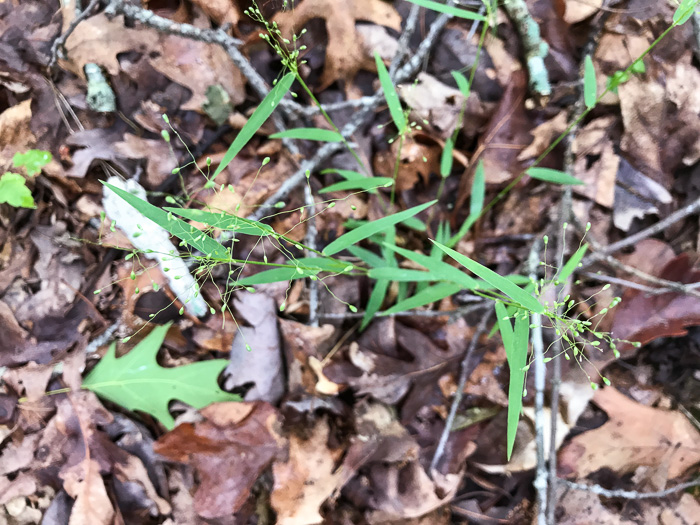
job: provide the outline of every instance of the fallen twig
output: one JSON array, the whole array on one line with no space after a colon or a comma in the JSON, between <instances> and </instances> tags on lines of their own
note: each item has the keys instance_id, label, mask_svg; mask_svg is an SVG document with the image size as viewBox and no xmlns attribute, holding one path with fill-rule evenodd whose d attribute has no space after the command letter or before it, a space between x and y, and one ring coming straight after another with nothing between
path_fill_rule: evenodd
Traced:
<instances>
[{"instance_id":1,"label":"fallen twig","mask_svg":"<svg viewBox=\"0 0 700 525\"><path fill-rule=\"evenodd\" d=\"M542 98L547 97L551 94L551 87L544 59L548 55L549 45L541 39L539 27L532 17L524 0L504 0L502 6L514 24L523 44L528 72L530 92Z\"/></svg>"},{"instance_id":2,"label":"fallen twig","mask_svg":"<svg viewBox=\"0 0 700 525\"><path fill-rule=\"evenodd\" d=\"M662 491L652 492L644 492L621 490L609 490L597 485L591 485L583 484L561 479L558 482L574 489L586 491L609 498L636 499L634 500L646 499L662 498L689 488L700 486L700 477L692 481L680 484Z\"/></svg>"},{"instance_id":3,"label":"fallen twig","mask_svg":"<svg viewBox=\"0 0 700 525\"><path fill-rule=\"evenodd\" d=\"M51 52L51 58L47 68L52 69L55 65L59 57L59 54L63 54L65 43L68 38L82 21L92 14L92 12L99 4L101 0L91 0L87 7L75 17L69 25L65 32L55 39L52 45Z\"/></svg>"},{"instance_id":4,"label":"fallen twig","mask_svg":"<svg viewBox=\"0 0 700 525\"><path fill-rule=\"evenodd\" d=\"M636 244L642 240L657 234L661 232L668 227L683 219L700 211L700 197L690 204L673 213L666 218L651 226L637 233L610 245L597 252L592 254L584 259L581 264L580 268L586 268L598 261L604 259L606 255L609 255L623 249Z\"/></svg>"},{"instance_id":5,"label":"fallen twig","mask_svg":"<svg viewBox=\"0 0 700 525\"><path fill-rule=\"evenodd\" d=\"M457 387L444 428L441 435L430 465L430 473L434 472L442 458L453 426L457 411L462 399L465 386L468 379L476 364L472 363L474 351L482 335L487 332L487 326L490 319L492 310L488 310L483 316L471 340L461 364L461 369Z\"/></svg>"}]
</instances>

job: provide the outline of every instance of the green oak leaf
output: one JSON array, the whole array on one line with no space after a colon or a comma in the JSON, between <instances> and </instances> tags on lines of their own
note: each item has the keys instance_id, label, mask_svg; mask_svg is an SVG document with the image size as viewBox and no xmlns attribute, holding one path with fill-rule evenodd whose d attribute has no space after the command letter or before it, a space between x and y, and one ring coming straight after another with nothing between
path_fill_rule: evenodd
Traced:
<instances>
[{"instance_id":1,"label":"green oak leaf","mask_svg":"<svg viewBox=\"0 0 700 525\"><path fill-rule=\"evenodd\" d=\"M233 401L242 401L239 396L226 392L218 386L217 377L228 363L226 359L209 360L173 368L164 368L157 363L156 356L171 324L166 324L155 328L127 354L119 358L115 356L116 343L112 344L105 355L83 381L82 387L129 410L138 410L150 414L158 420L170 431L174 426L174 420L168 409L169 402L177 399L199 409L216 402Z\"/></svg>"}]
</instances>

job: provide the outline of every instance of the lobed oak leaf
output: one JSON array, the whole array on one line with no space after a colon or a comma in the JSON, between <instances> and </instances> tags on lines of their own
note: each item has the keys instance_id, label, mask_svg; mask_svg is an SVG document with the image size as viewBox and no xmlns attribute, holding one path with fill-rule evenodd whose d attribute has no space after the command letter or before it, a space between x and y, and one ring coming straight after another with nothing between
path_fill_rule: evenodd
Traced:
<instances>
[{"instance_id":1,"label":"lobed oak leaf","mask_svg":"<svg viewBox=\"0 0 700 525\"><path fill-rule=\"evenodd\" d=\"M170 325L166 324L155 328L125 356L116 359L114 342L97 365L84 379L82 387L129 410L139 410L150 414L161 422L167 429L174 428L174 420L168 409L169 402L178 399L198 409L216 402L229 401L239 401L240 397L222 390L217 383L217 378L228 362L224 359L204 361L174 368L163 368L156 362L156 355L164 339Z\"/></svg>"},{"instance_id":2,"label":"lobed oak leaf","mask_svg":"<svg viewBox=\"0 0 700 525\"><path fill-rule=\"evenodd\" d=\"M291 11L281 11L272 20L277 23L284 36L290 39L293 32L300 32L304 25L313 19L319 18L324 19L328 36L325 68L320 80L319 89L324 89L337 80L351 81L360 69L374 69L374 59L368 56L355 27L356 21L365 21L399 30L401 29L401 17L393 7L381 0L349 0L342 2L331 0L305 0Z\"/></svg>"}]
</instances>

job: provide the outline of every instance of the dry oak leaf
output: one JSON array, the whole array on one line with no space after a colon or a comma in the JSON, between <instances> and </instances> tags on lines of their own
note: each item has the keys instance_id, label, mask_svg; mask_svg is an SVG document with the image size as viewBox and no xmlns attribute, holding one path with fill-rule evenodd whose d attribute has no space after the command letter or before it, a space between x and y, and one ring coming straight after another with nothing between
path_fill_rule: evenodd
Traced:
<instances>
[{"instance_id":1,"label":"dry oak leaf","mask_svg":"<svg viewBox=\"0 0 700 525\"><path fill-rule=\"evenodd\" d=\"M286 463L276 462L273 466L274 485L270 498L271 505L277 514L277 523L281 525L301 525L321 523L324 519L319 512L321 506L340 486L342 479L341 473L336 471L336 466L343 453L342 449L328 449L329 426L326 419L321 419L316 424L308 440L303 440L293 434L289 439L289 459Z\"/></svg>"},{"instance_id":2,"label":"dry oak leaf","mask_svg":"<svg viewBox=\"0 0 700 525\"><path fill-rule=\"evenodd\" d=\"M192 92L192 97L180 108L186 110L199 110L206 99L206 89L213 85L220 85L228 94L234 106L240 104L245 98L243 75L232 65L226 52L219 46L172 35L159 34L154 30L146 28L133 29L125 26L123 16L117 16L110 20L105 14L99 14L80 23L65 42L67 61L61 61L62 67L85 79L83 69L86 63L96 63L105 68L110 75L117 75L121 69L118 57L120 53L135 52L142 54L152 67L171 80L187 88Z\"/></svg>"},{"instance_id":3,"label":"dry oak leaf","mask_svg":"<svg viewBox=\"0 0 700 525\"><path fill-rule=\"evenodd\" d=\"M658 467L663 463L668 469L668 479L679 477L688 469L700 461L700 433L682 413L643 406L611 387L606 387L596 392L593 401L608 414L609 420L601 427L576 436L561 449L559 456L559 472L562 476L581 479L603 468L608 468L621 475L633 472L640 466Z\"/></svg>"},{"instance_id":4,"label":"dry oak leaf","mask_svg":"<svg viewBox=\"0 0 700 525\"><path fill-rule=\"evenodd\" d=\"M337 80L351 81L359 69L373 69L374 60L366 55L365 49L355 27L356 21L365 21L384 26L400 31L401 27L401 17L393 7L381 0L348 0L340 2L336 0L305 0L291 11L282 11L273 18L286 38L290 38L293 32L299 32L310 20L318 18L324 19L328 36L325 67L320 80L319 90L324 89Z\"/></svg>"},{"instance_id":5,"label":"dry oak leaf","mask_svg":"<svg viewBox=\"0 0 700 525\"><path fill-rule=\"evenodd\" d=\"M69 469L62 471L63 485L66 491L75 501L71 513L69 525L110 525L114 516L114 511L100 472L100 466L97 461L86 456L84 460Z\"/></svg>"},{"instance_id":6,"label":"dry oak leaf","mask_svg":"<svg viewBox=\"0 0 700 525\"><path fill-rule=\"evenodd\" d=\"M603 6L603 0L565 0L565 8L564 21L569 24L575 24L584 20L595 14Z\"/></svg>"},{"instance_id":7,"label":"dry oak leaf","mask_svg":"<svg viewBox=\"0 0 700 525\"><path fill-rule=\"evenodd\" d=\"M236 25L240 19L240 15L236 7L236 2L233 0L192 0L192 3L199 7L213 20L219 25L229 24Z\"/></svg>"}]
</instances>

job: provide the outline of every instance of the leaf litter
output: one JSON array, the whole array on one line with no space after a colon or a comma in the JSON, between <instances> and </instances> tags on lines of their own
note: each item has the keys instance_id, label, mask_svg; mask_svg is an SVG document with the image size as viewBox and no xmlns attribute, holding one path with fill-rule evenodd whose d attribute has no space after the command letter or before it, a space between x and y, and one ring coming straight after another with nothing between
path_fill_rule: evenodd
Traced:
<instances>
[{"instance_id":1,"label":"leaf litter","mask_svg":"<svg viewBox=\"0 0 700 525\"><path fill-rule=\"evenodd\" d=\"M164 266L124 257L133 248L101 212L114 219L101 197L105 168L138 179L152 203L163 204L166 193L186 208L248 216L289 178L301 162L268 136L275 131L268 122L208 188L189 162L210 174L260 98L221 46L172 35L98 11L76 26L52 75L45 75L53 41L74 19L74 2L65 2L56 18L43 0L0 9L0 84L0 168L20 176L37 208L22 210L0 203L0 336L4 342L0 424L0 502L5 520L81 523L192 523L211 519L285 523L448 523L456 517L509 520L532 517L534 501L530 473L536 462L531 375L513 458L507 463L505 447L508 368L499 336L480 342L471 363L455 425L436 469L430 469L458 385L459 365L475 332L476 316L452 317L468 293L446 296L414 317L377 317L361 332L342 300L363 309L372 293L372 280L337 274L320 282L320 327L305 324L312 305L304 280L226 294L226 271L217 268L196 293L198 300L225 300L226 310L202 307L181 318L177 288ZM378 220L438 198L434 211L418 215L428 233L398 225L394 242L401 248L428 254L439 229L456 231L468 214L475 168L484 161L486 204L542 154L568 125L581 36L603 11L599 2L527 2L549 44L554 93L547 106L532 104L513 26L506 17L496 16L497 31L487 33L467 102L449 72L460 69L468 79L480 34L469 37L469 21L453 19L441 34L423 72L398 87L414 128L400 147L385 111L378 111L353 138L377 176L392 177L397 158L397 201L388 209L376 194L333 192L346 200L318 216L316 244L320 251L353 229L347 221ZM615 336L643 343L642 349L620 346L624 364L594 352L583 370L620 378L621 384L592 391L578 366L564 364L557 438L560 477L613 489L660 490L691 478L697 466L697 377L699 306L698 295L674 289L656 295L615 282L607 291L585 276L571 293L583 302L575 308L590 320L619 295L623 302L605 322ZM571 174L587 184L574 187L573 210L605 246L618 242L700 197L692 182L699 157L697 75L692 35L688 24L676 30L644 59L644 68L608 93L574 133ZM371 94L377 85L375 51L389 64L397 50L410 5L406 2L355 1L344 4L304 0L285 10L282 1L262 3L287 39L307 28L301 73L323 103ZM452 248L502 275L518 272L534 239L552 233L560 190L525 177ZM641 0L609 15L592 58L599 92L670 24L672 8ZM241 50L270 86L279 73L279 58L261 43L240 2L152 3L157 15L204 30L219 27L244 40ZM697 219L692 216L619 258L649 275L691 286L699 280ZM636 523L631 504L614 506L597 495L560 486L556 498L560 522ZM699 505L691 492L639 504L644 522L690 523ZM102 115L89 109L84 67L94 62L103 71L121 112ZM236 258L285 264L293 243L277 246L242 235L232 244ZM95 378L120 362L143 373L141 390L116 386L117 394L95 386ZM273 219L272 228L298 243L310 232L307 211ZM33 176L14 166L13 157L33 149L49 151L54 159ZM638 286L650 286L649 280L600 263L594 268ZM414 53L436 13L424 10L407 52ZM452 135L454 164L441 189L441 153ZM382 299L385 308L416 290L393 282ZM322 180L315 172L309 180L318 213L323 207ZM567 153L560 145L540 167L560 169ZM136 346L115 359L115 337L133 336ZM361 241L368 261L382 253L371 236ZM346 122L361 105L330 112L337 122ZM292 192L282 204L298 209L305 204L302 192ZM172 142L162 140L163 113L170 117ZM398 255L395 268L426 271ZM682 384L672 385L670 370L686 369ZM320 119L288 127L328 127ZM356 170L337 161L321 166ZM636 370L625 385L623 368ZM453 134L464 102L461 130ZM99 333L118 334L100 343ZM223 106L212 110L216 92ZM302 155L314 155L305 141ZM202 398L193 389L213 391Z\"/></svg>"}]
</instances>

